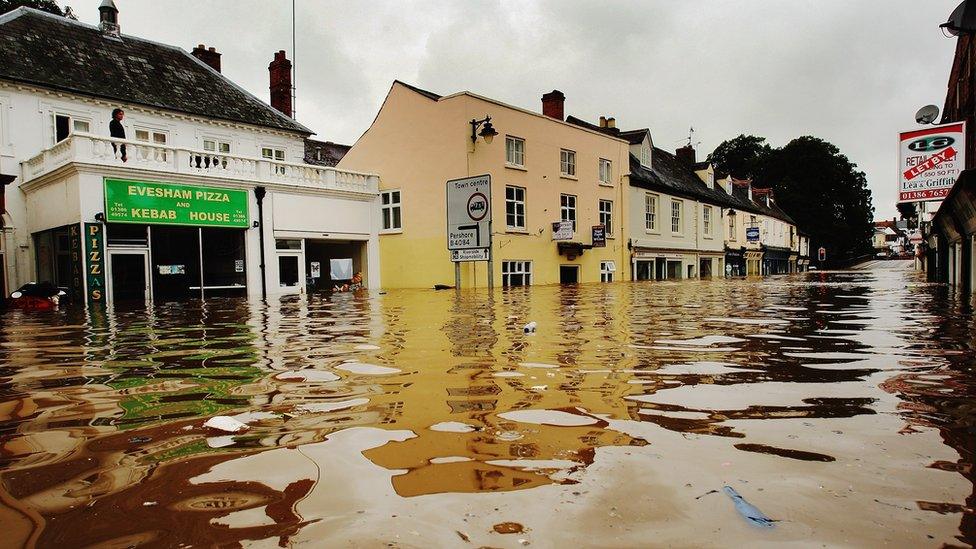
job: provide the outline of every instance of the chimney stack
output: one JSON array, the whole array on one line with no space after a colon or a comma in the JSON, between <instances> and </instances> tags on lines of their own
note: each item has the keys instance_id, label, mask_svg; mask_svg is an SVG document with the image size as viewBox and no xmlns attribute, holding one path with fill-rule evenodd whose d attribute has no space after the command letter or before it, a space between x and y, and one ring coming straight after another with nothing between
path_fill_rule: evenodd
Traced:
<instances>
[{"instance_id":1,"label":"chimney stack","mask_svg":"<svg viewBox=\"0 0 976 549\"><path fill-rule=\"evenodd\" d=\"M214 47L206 48L204 44L200 44L192 50L191 54L218 72L221 72L221 54L217 52Z\"/></svg>"},{"instance_id":2,"label":"chimney stack","mask_svg":"<svg viewBox=\"0 0 976 549\"><path fill-rule=\"evenodd\" d=\"M274 54L274 60L269 64L270 82L270 100L271 106L291 118L293 112L292 107L292 91L291 72L292 64L286 57L284 50L280 50Z\"/></svg>"},{"instance_id":3,"label":"chimney stack","mask_svg":"<svg viewBox=\"0 0 976 549\"><path fill-rule=\"evenodd\" d=\"M550 91L542 96L543 112L544 115L559 120L564 120L564 111L565 95L561 92L557 90Z\"/></svg>"},{"instance_id":4,"label":"chimney stack","mask_svg":"<svg viewBox=\"0 0 976 549\"><path fill-rule=\"evenodd\" d=\"M613 117L608 117L606 121L606 127L611 129L615 129L616 127L615 118Z\"/></svg>"},{"instance_id":5,"label":"chimney stack","mask_svg":"<svg viewBox=\"0 0 976 549\"><path fill-rule=\"evenodd\" d=\"M103 34L116 37L120 36L120 27L118 23L118 10L113 0L103 0L98 9L100 22L99 27Z\"/></svg>"},{"instance_id":6,"label":"chimney stack","mask_svg":"<svg viewBox=\"0 0 976 549\"><path fill-rule=\"evenodd\" d=\"M599 126L602 128L606 128L607 126L607 118L604 116L600 116L599 122Z\"/></svg>"},{"instance_id":7,"label":"chimney stack","mask_svg":"<svg viewBox=\"0 0 976 549\"><path fill-rule=\"evenodd\" d=\"M685 145L675 151L675 155L679 161L689 167L693 167L696 162L696 152L693 146L689 145Z\"/></svg>"}]
</instances>

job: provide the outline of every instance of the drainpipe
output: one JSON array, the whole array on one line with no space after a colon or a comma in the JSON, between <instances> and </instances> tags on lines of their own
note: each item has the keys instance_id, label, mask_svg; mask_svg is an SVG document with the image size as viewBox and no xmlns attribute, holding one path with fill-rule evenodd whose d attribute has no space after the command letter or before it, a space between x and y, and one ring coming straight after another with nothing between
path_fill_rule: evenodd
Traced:
<instances>
[{"instance_id":1,"label":"drainpipe","mask_svg":"<svg viewBox=\"0 0 976 549\"><path fill-rule=\"evenodd\" d=\"M264 227L263 204L263 200L266 194L266 189L262 186L258 186L254 188L254 192L257 203L258 211L259 245L260 253L260 265L261 279L262 301L266 301L267 292L266 281L265 248Z\"/></svg>"}]
</instances>

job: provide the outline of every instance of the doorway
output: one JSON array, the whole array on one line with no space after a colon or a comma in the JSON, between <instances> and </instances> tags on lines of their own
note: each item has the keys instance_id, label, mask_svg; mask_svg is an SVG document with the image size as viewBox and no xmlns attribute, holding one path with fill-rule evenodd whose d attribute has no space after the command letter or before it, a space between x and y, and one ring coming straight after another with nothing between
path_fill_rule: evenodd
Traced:
<instances>
[{"instance_id":1,"label":"doorway","mask_svg":"<svg viewBox=\"0 0 976 549\"><path fill-rule=\"evenodd\" d=\"M560 265L560 284L575 284L579 283L579 266L575 265Z\"/></svg>"},{"instance_id":2,"label":"doorway","mask_svg":"<svg viewBox=\"0 0 976 549\"><path fill-rule=\"evenodd\" d=\"M147 301L151 297L148 270L148 250L127 250L125 251L111 251L108 256L108 271L110 275L108 283L108 289L112 304L126 301Z\"/></svg>"}]
</instances>

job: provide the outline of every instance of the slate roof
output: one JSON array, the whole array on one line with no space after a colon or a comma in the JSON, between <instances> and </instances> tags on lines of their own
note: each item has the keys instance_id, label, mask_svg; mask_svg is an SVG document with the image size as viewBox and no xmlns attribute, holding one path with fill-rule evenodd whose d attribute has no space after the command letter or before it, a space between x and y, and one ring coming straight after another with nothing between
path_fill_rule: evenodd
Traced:
<instances>
[{"instance_id":1,"label":"slate roof","mask_svg":"<svg viewBox=\"0 0 976 549\"><path fill-rule=\"evenodd\" d=\"M0 78L88 96L301 133L307 135L314 133L250 94L182 49L127 35L112 37L104 35L98 27L28 8L21 7L0 17Z\"/></svg>"},{"instance_id":2,"label":"slate roof","mask_svg":"<svg viewBox=\"0 0 976 549\"><path fill-rule=\"evenodd\" d=\"M345 145L327 141L326 142L310 139L305 139L305 154L304 159L307 164L335 167L339 162L352 147L349 145Z\"/></svg>"},{"instance_id":3,"label":"slate roof","mask_svg":"<svg viewBox=\"0 0 976 549\"><path fill-rule=\"evenodd\" d=\"M662 149L655 147L652 153L652 167L648 168L641 165L639 159L634 155L630 154L630 184L637 187L664 192L671 195L694 199L726 207L742 207L734 202L730 196L719 190L709 188L698 176L672 154Z\"/></svg>"}]
</instances>

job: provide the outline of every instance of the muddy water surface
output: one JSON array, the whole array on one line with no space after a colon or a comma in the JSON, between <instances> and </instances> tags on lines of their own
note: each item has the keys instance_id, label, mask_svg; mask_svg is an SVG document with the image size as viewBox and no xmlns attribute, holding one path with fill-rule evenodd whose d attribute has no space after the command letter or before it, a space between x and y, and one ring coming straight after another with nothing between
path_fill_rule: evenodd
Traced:
<instances>
[{"instance_id":1,"label":"muddy water surface","mask_svg":"<svg viewBox=\"0 0 976 549\"><path fill-rule=\"evenodd\" d=\"M223 300L98 312L0 312L0 547L171 546L185 545L475 547L812 545L929 547L970 545L976 542L974 318L945 288L926 284L910 272L876 271L742 281L628 283L461 292L397 291L282 299L269 305ZM744 519L722 489L726 484L775 521L773 528L758 528ZM229 416L249 426L236 434L203 426L213 416ZM535 335L521 330L529 320L539 323Z\"/></svg>"}]
</instances>

